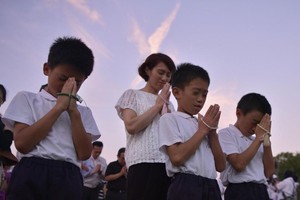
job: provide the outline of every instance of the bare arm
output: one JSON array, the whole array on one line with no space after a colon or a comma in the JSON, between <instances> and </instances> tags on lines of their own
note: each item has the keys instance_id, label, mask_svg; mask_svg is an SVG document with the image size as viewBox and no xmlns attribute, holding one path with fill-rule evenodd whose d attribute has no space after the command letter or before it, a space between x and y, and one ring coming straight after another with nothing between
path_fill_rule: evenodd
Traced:
<instances>
[{"instance_id":1,"label":"bare arm","mask_svg":"<svg viewBox=\"0 0 300 200\"><path fill-rule=\"evenodd\" d=\"M92 141L90 134L87 134L84 127L82 122L81 115L77 108L76 100L70 97L69 102L69 106L67 107L67 111L69 115L71 122L72 137L74 146L79 160L85 160L89 158L91 154L92 148L91 139ZM77 87L76 82L74 78L69 78L70 81L73 86L72 89L72 94L76 95L77 93Z\"/></svg>"},{"instance_id":2,"label":"bare arm","mask_svg":"<svg viewBox=\"0 0 300 200\"><path fill-rule=\"evenodd\" d=\"M208 135L209 139L209 143L213 154L214 155L215 167L218 172L222 172L225 168L226 163L225 156L223 152L219 141L218 136L216 132L216 130L212 130Z\"/></svg>"},{"instance_id":3,"label":"bare arm","mask_svg":"<svg viewBox=\"0 0 300 200\"><path fill-rule=\"evenodd\" d=\"M236 153L228 155L227 158L228 161L236 171L240 172L244 170L245 170L246 167L253 158L257 152L261 144L261 142L258 137L252 143L244 152L240 153Z\"/></svg>"},{"instance_id":4,"label":"bare arm","mask_svg":"<svg viewBox=\"0 0 300 200\"><path fill-rule=\"evenodd\" d=\"M156 104L153 106L148 110L142 114L138 116L137 116L136 112L130 109L124 109L122 112L123 120L126 128L129 134L136 134L147 127L153 120L158 113L161 112L164 102L162 98L158 97L156 101ZM164 99L168 99L170 95L170 91L169 90L170 85L166 84L163 88L160 94Z\"/></svg>"},{"instance_id":5,"label":"bare arm","mask_svg":"<svg viewBox=\"0 0 300 200\"><path fill-rule=\"evenodd\" d=\"M25 154L31 151L35 145L36 145L47 136L53 125L57 119L64 110L63 108L56 104L56 106L51 109L47 114L31 126L21 123L16 122L14 126L14 139L15 145L17 150L22 153Z\"/></svg>"},{"instance_id":6,"label":"bare arm","mask_svg":"<svg viewBox=\"0 0 300 200\"><path fill-rule=\"evenodd\" d=\"M199 147L204 137L206 136L207 132L204 131L206 130L197 130L197 131L190 139L183 143L177 143L170 146L166 148L166 150L172 164L176 166L180 166L184 164L195 152Z\"/></svg>"},{"instance_id":7,"label":"bare arm","mask_svg":"<svg viewBox=\"0 0 300 200\"><path fill-rule=\"evenodd\" d=\"M269 147L264 147L263 161L264 167L264 172L266 177L268 178L272 176L275 172L275 165L272 152L271 146L267 146Z\"/></svg>"}]
</instances>

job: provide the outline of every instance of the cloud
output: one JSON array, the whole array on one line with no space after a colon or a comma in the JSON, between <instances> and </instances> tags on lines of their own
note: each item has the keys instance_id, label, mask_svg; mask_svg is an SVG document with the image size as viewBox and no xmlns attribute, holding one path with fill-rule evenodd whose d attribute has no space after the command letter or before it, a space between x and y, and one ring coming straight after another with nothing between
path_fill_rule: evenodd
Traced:
<instances>
[{"instance_id":1,"label":"cloud","mask_svg":"<svg viewBox=\"0 0 300 200\"><path fill-rule=\"evenodd\" d=\"M145 56L149 54L150 52L150 48L147 42L145 34L143 33L138 24L134 19L133 21L133 28L131 40L135 43L136 43L138 50L140 55Z\"/></svg>"},{"instance_id":2,"label":"cloud","mask_svg":"<svg viewBox=\"0 0 300 200\"><path fill-rule=\"evenodd\" d=\"M158 52L161 44L165 38L168 33L170 29L172 24L176 17L180 7L180 5L178 2L175 7L171 13L162 23L153 34L149 37L148 42L150 46L151 52L151 53L156 52Z\"/></svg>"},{"instance_id":3,"label":"cloud","mask_svg":"<svg viewBox=\"0 0 300 200\"><path fill-rule=\"evenodd\" d=\"M175 7L168 17L164 20L158 28L152 33L148 39L146 39L146 37L144 33L140 28L136 20L133 20L133 28L132 37L130 38L136 45L140 55L143 57L145 57L152 53L158 52L162 43L166 37L170 29L172 24L176 18L178 12L180 7L180 3L176 3ZM134 88L138 86L142 80L139 76L136 76L132 82L131 83L131 87Z\"/></svg>"},{"instance_id":4,"label":"cloud","mask_svg":"<svg viewBox=\"0 0 300 200\"><path fill-rule=\"evenodd\" d=\"M100 14L95 10L91 9L88 5L86 0L67 0L67 2L68 2L77 9L93 21L100 23L102 25L104 25L104 22Z\"/></svg>"}]
</instances>

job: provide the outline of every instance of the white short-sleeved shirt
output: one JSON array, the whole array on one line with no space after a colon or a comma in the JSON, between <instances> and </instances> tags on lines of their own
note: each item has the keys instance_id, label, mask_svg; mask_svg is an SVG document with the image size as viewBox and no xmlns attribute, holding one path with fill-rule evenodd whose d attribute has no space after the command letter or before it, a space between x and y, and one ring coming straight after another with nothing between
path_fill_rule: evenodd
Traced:
<instances>
[{"instance_id":1,"label":"white short-sleeved shirt","mask_svg":"<svg viewBox=\"0 0 300 200\"><path fill-rule=\"evenodd\" d=\"M227 185L229 181L229 183L255 182L256 183L266 183L266 178L264 174L263 157L263 149L262 145L261 145L252 160L249 162L244 171L240 172L235 171L233 167L227 162L225 170L221 174L220 176L222 180L223 184ZM224 153L227 155L244 152L253 142L255 138L254 136L247 137L242 134L234 125L229 125L229 127L222 129L218 132L219 136L220 143Z\"/></svg>"},{"instance_id":2,"label":"white short-sleeved shirt","mask_svg":"<svg viewBox=\"0 0 300 200\"><path fill-rule=\"evenodd\" d=\"M95 188L99 183L103 183L107 182L101 177L104 177L107 166L107 164L106 159L100 156L99 157L95 159L91 156L88 160L84 161L83 160L83 164L87 166L89 170L88 171L82 170L81 171L81 172L83 176L83 180L84 186L91 188ZM101 175L97 173L93 173L93 172L95 168L98 163L101 167Z\"/></svg>"},{"instance_id":3,"label":"white short-sleeved shirt","mask_svg":"<svg viewBox=\"0 0 300 200\"><path fill-rule=\"evenodd\" d=\"M127 141L125 154L125 158L127 167L129 167L132 165L140 163L164 163L165 159L164 155L159 151L158 138L158 122L161 115L157 114L154 118L152 122L143 130L136 134L130 135L126 130L126 137ZM134 111L138 116L142 114L148 110L155 105L158 96L144 91L130 89L125 91L119 99L115 107L120 118L123 119L122 114L122 110L126 109L130 109ZM174 108L172 104L169 104L169 109L174 112Z\"/></svg>"},{"instance_id":4,"label":"white short-sleeved shirt","mask_svg":"<svg viewBox=\"0 0 300 200\"><path fill-rule=\"evenodd\" d=\"M159 142L160 150L165 154L166 158L166 168L168 176L172 177L176 173L187 173L209 178L212 179L216 179L217 175L215 167L214 158L211 149L209 145L207 136L203 139L199 147L196 151L183 165L178 167L173 165L170 160L166 152L166 147L172 145L176 143L183 143L190 139L195 133L198 129L198 121L196 118L184 113L180 112L174 112L172 113L168 113L162 116L159 123Z\"/></svg>"},{"instance_id":5,"label":"white short-sleeved shirt","mask_svg":"<svg viewBox=\"0 0 300 200\"><path fill-rule=\"evenodd\" d=\"M80 161L78 160L72 138L71 127L71 122L68 114L65 110L59 117L54 124L46 137L42 140L27 154L20 154L20 158L25 157L39 157L49 159L60 160L70 162L80 167ZM44 90L43 90L37 94L23 91L18 93L13 99L9 105L4 115L3 120L7 127L12 130L15 122L18 122L26 124L30 126L39 120L55 106L56 102L56 98ZM78 109L81 115L82 122L87 133L91 134L94 141L101 136L91 112L90 108L78 105Z\"/></svg>"},{"instance_id":6,"label":"white short-sleeved shirt","mask_svg":"<svg viewBox=\"0 0 300 200\"><path fill-rule=\"evenodd\" d=\"M276 184L276 186L279 191L284 193L286 197L292 197L290 196L295 195L296 191L296 185L294 179L291 177L287 177L289 178L286 178L280 182Z\"/></svg>"}]
</instances>

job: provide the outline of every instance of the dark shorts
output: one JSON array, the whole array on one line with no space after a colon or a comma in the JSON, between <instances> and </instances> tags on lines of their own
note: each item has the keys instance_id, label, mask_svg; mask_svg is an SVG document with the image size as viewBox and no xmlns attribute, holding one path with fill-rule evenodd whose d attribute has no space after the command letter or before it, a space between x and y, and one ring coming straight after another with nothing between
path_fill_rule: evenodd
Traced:
<instances>
[{"instance_id":1,"label":"dark shorts","mask_svg":"<svg viewBox=\"0 0 300 200\"><path fill-rule=\"evenodd\" d=\"M127 198L126 191L124 190L110 190L108 189L107 191L105 200L126 200Z\"/></svg>"},{"instance_id":2,"label":"dark shorts","mask_svg":"<svg viewBox=\"0 0 300 200\"><path fill-rule=\"evenodd\" d=\"M80 171L79 167L69 162L46 159L34 157L28 158L22 158L13 170L8 191L8 200L23 200L27 199L34 200L66 200L64 199L80 200L82 195L83 181Z\"/></svg>"},{"instance_id":3,"label":"dark shorts","mask_svg":"<svg viewBox=\"0 0 300 200\"><path fill-rule=\"evenodd\" d=\"M216 179L211 179L191 174L181 173L179 173L175 175L169 188L168 195L168 200L222 200L221 195L219 187Z\"/></svg>"},{"instance_id":4,"label":"dark shorts","mask_svg":"<svg viewBox=\"0 0 300 200\"><path fill-rule=\"evenodd\" d=\"M127 176L127 199L130 200L166 200L168 188L171 180L167 175L164 163L143 163L130 166Z\"/></svg>"},{"instance_id":5,"label":"dark shorts","mask_svg":"<svg viewBox=\"0 0 300 200\"><path fill-rule=\"evenodd\" d=\"M225 200L269 200L269 198L267 190L267 186L264 184L255 183L251 182L243 183L229 183L225 191L225 196L224 194Z\"/></svg>"}]
</instances>

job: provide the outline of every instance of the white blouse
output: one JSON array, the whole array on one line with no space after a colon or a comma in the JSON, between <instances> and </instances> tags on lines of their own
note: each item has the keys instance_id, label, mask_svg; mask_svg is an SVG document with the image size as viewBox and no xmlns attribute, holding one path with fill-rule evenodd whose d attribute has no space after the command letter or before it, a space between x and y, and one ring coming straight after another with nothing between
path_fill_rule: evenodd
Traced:
<instances>
[{"instance_id":1,"label":"white blouse","mask_svg":"<svg viewBox=\"0 0 300 200\"><path fill-rule=\"evenodd\" d=\"M162 114L157 114L154 118L152 122L143 130L136 134L130 135L126 129L126 137L127 141L125 155L126 164L128 168L132 165L140 163L165 163L165 158L163 154L159 151L158 136L158 122ZM151 93L146 92L139 90L130 89L125 91L118 101L115 107L119 116L123 121L122 112L125 109L130 109L134 111L137 115L141 115L155 105L158 96ZM169 104L169 109L174 112L174 108L172 104Z\"/></svg>"}]
</instances>

